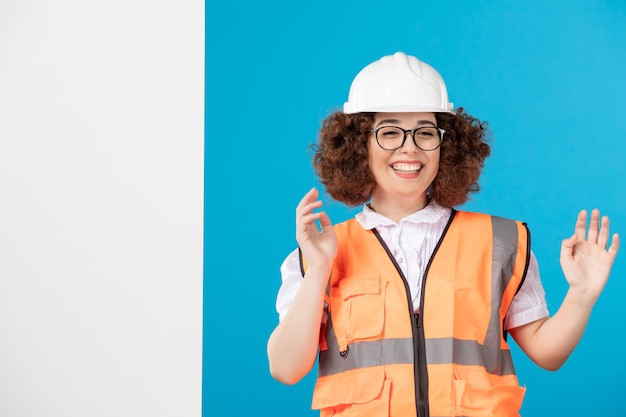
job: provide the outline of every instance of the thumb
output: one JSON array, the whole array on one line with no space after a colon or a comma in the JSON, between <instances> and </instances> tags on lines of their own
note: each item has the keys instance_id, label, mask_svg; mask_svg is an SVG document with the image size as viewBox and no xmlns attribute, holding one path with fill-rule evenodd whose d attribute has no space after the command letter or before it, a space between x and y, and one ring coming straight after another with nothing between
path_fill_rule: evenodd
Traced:
<instances>
[{"instance_id":1,"label":"thumb","mask_svg":"<svg viewBox=\"0 0 626 417\"><path fill-rule=\"evenodd\" d=\"M326 212L320 212L319 222L322 230L322 233L326 233L331 232L333 231L332 224L332 223L329 217Z\"/></svg>"},{"instance_id":2,"label":"thumb","mask_svg":"<svg viewBox=\"0 0 626 417\"><path fill-rule=\"evenodd\" d=\"M572 236L563 240L561 246L561 251L560 255L561 259L562 260L573 257L573 251L574 247L578 240L578 236L577 234L573 234Z\"/></svg>"}]
</instances>

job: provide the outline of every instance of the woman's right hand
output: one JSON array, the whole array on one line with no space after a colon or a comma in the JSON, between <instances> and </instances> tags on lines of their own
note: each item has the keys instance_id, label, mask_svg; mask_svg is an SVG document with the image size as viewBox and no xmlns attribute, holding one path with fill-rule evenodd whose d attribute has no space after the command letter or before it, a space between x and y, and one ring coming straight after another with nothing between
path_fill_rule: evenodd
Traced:
<instances>
[{"instance_id":1,"label":"woman's right hand","mask_svg":"<svg viewBox=\"0 0 626 417\"><path fill-rule=\"evenodd\" d=\"M296 239L309 268L326 269L329 273L333 262L337 253L337 239L332 224L328 215L324 211L312 212L322 206L322 201L318 200L319 192L316 188L312 188L301 200L296 209ZM321 228L321 231L318 227L316 221L318 221Z\"/></svg>"}]
</instances>

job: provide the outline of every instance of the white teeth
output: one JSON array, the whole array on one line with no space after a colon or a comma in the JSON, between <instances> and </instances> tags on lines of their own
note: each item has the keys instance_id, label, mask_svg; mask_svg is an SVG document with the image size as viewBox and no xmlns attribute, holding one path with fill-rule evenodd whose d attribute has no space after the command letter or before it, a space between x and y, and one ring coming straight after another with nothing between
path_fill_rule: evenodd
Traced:
<instances>
[{"instance_id":1,"label":"white teeth","mask_svg":"<svg viewBox=\"0 0 626 417\"><path fill-rule=\"evenodd\" d=\"M415 164L401 163L397 163L392 165L392 168L396 171L404 173L414 173L419 171L423 166L422 164Z\"/></svg>"}]
</instances>

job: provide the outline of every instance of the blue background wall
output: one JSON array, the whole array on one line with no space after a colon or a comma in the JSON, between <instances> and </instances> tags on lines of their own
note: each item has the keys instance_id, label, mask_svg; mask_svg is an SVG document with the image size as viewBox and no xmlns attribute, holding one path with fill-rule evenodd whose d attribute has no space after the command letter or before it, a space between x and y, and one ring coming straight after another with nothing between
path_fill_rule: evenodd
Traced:
<instances>
[{"instance_id":1,"label":"blue background wall","mask_svg":"<svg viewBox=\"0 0 626 417\"><path fill-rule=\"evenodd\" d=\"M293 218L295 206L304 192L317 183L306 147L315 140L320 121L346 101L350 81L363 66L384 55L403 50L434 66L445 77L451 101L489 124L493 135L493 155L488 161L481 181L482 189L464 208L520 219L529 224L551 312L555 312L568 288L558 263L561 240L571 234L578 209L598 207L611 216L613 228L626 238L626 172L622 158L626 134L623 107L626 90L626 7L623 1L530 1L517 4L494 1L391 1L322 1L306 3L282 1L206 4L206 92L204 362L204 415L252 416L269 412L280 416L315 416L309 409L315 371L295 386L284 386L269 377L265 344L278 319L273 305L280 283L279 264L295 246ZM522 414L529 416L622 414L621 380L626 368L623 361L622 305L626 291L623 247L606 288L595 309L583 340L564 367L554 374L536 367L513 345L520 382L528 388ZM326 198L326 207L335 222L346 219L352 212Z\"/></svg>"}]
</instances>

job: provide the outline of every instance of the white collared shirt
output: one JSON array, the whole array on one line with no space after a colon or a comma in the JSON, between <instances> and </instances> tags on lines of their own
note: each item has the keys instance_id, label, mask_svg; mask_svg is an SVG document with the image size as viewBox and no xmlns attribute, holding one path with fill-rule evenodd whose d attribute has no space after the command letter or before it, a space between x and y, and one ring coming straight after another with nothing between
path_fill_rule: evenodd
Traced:
<instances>
[{"instance_id":1,"label":"white collared shirt","mask_svg":"<svg viewBox=\"0 0 626 417\"><path fill-rule=\"evenodd\" d=\"M431 201L426 207L402 219L399 224L365 206L362 211L355 216L357 221L367 230L376 229L392 254L408 282L414 306L419 306L421 283L425 269L451 215L451 209L444 208ZM508 330L542 318L549 315L543 287L541 282L536 259L532 251L526 278L520 290L514 298L505 319L504 328ZM281 267L282 283L277 296L276 307L281 321L291 305L299 289L303 279L300 268L298 252L297 248L286 257Z\"/></svg>"}]
</instances>

